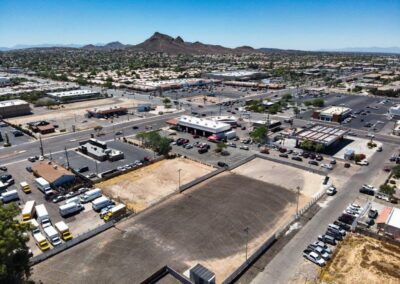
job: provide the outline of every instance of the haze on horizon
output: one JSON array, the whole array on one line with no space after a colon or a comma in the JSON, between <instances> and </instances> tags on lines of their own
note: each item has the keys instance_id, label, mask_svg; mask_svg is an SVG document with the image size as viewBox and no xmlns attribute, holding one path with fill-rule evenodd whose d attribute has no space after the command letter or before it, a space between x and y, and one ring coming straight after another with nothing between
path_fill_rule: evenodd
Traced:
<instances>
[{"instance_id":1,"label":"haze on horizon","mask_svg":"<svg viewBox=\"0 0 400 284\"><path fill-rule=\"evenodd\" d=\"M48 44L93 44L119 41L125 44L138 44L157 31L176 37L181 36L186 41L198 41L232 47L247 45L257 48L261 47L306 50L337 49L352 47L400 47L400 1L389 0L385 1L368 0L364 1L312 1L308 0L290 1L236 1L192 1L159 1L126 1L60 1L54 2L44 1L0 0L0 47L10 47L21 44L31 45Z\"/></svg>"}]
</instances>

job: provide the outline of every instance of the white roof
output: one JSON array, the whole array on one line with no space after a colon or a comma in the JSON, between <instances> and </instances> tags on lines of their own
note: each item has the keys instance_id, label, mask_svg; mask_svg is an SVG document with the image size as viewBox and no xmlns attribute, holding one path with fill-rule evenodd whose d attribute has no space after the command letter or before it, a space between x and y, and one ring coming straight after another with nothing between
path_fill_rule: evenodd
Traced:
<instances>
[{"instance_id":1,"label":"white roof","mask_svg":"<svg viewBox=\"0 0 400 284\"><path fill-rule=\"evenodd\" d=\"M14 99L16 100L12 100L2 101L0 103L0 108L4 107L8 107L18 105L29 104L26 101L18 99Z\"/></svg>"},{"instance_id":2,"label":"white roof","mask_svg":"<svg viewBox=\"0 0 400 284\"><path fill-rule=\"evenodd\" d=\"M351 111L351 109L346 107L336 106L330 106L332 107L328 107L322 110L321 110L320 114L325 115L340 115L347 112Z\"/></svg>"},{"instance_id":3,"label":"white roof","mask_svg":"<svg viewBox=\"0 0 400 284\"><path fill-rule=\"evenodd\" d=\"M387 224L387 225L398 228L400 229L400 209L398 208L393 208L393 209L388 219Z\"/></svg>"},{"instance_id":4,"label":"white roof","mask_svg":"<svg viewBox=\"0 0 400 284\"><path fill-rule=\"evenodd\" d=\"M47 95L60 98L65 97L76 96L94 94L98 94L98 92L96 91L88 90L84 89L86 90L78 89L80 90L75 90L59 92L53 92L47 93Z\"/></svg>"},{"instance_id":5,"label":"white roof","mask_svg":"<svg viewBox=\"0 0 400 284\"><path fill-rule=\"evenodd\" d=\"M233 71L217 72L213 72L210 74L221 76L235 76L233 77L249 76L260 73L261 72L256 71L244 70L237 70Z\"/></svg>"},{"instance_id":6,"label":"white roof","mask_svg":"<svg viewBox=\"0 0 400 284\"><path fill-rule=\"evenodd\" d=\"M226 131L230 129L231 127L230 125L226 123L208 119L204 118L200 118L192 116L191 116L184 115L179 118L179 120L178 124L184 126L191 127L200 130L202 130L214 133L218 133Z\"/></svg>"}]
</instances>

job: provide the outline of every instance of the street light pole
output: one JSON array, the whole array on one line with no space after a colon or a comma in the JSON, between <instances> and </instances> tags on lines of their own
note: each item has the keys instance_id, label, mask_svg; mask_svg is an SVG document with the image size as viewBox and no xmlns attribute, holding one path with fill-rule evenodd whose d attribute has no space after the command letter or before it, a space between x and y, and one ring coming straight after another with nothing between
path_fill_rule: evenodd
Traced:
<instances>
[{"instance_id":1,"label":"street light pole","mask_svg":"<svg viewBox=\"0 0 400 284\"><path fill-rule=\"evenodd\" d=\"M248 257L248 241L249 227L247 227L243 230L246 232L246 239L245 254L245 259L247 263Z\"/></svg>"},{"instance_id":2,"label":"street light pole","mask_svg":"<svg viewBox=\"0 0 400 284\"><path fill-rule=\"evenodd\" d=\"M181 174L180 174L182 170L183 169L178 169L178 190L180 193L181 183Z\"/></svg>"},{"instance_id":3,"label":"street light pole","mask_svg":"<svg viewBox=\"0 0 400 284\"><path fill-rule=\"evenodd\" d=\"M298 215L299 200L300 188L299 186L296 187L297 191L297 195L296 210L296 215Z\"/></svg>"}]
</instances>

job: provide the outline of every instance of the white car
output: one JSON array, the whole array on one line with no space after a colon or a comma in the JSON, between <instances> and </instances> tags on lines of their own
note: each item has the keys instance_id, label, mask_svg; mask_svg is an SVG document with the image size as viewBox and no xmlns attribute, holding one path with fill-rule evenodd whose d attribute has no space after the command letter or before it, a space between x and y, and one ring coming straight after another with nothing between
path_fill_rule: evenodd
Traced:
<instances>
[{"instance_id":1,"label":"white car","mask_svg":"<svg viewBox=\"0 0 400 284\"><path fill-rule=\"evenodd\" d=\"M363 160L359 162L356 164L363 166L368 166L369 164L370 163L366 160Z\"/></svg>"},{"instance_id":2,"label":"white car","mask_svg":"<svg viewBox=\"0 0 400 284\"><path fill-rule=\"evenodd\" d=\"M374 186L366 184L362 184L364 185L362 187L366 189L373 190L375 190Z\"/></svg>"},{"instance_id":3,"label":"white car","mask_svg":"<svg viewBox=\"0 0 400 284\"><path fill-rule=\"evenodd\" d=\"M324 266L326 263L324 259L315 252L313 251L308 253L307 252L303 252L303 256L307 259L316 264L320 266Z\"/></svg>"},{"instance_id":4,"label":"white car","mask_svg":"<svg viewBox=\"0 0 400 284\"><path fill-rule=\"evenodd\" d=\"M336 194L337 191L335 187L334 186L330 186L326 191L326 194L330 196L334 196L332 195Z\"/></svg>"},{"instance_id":5,"label":"white car","mask_svg":"<svg viewBox=\"0 0 400 284\"><path fill-rule=\"evenodd\" d=\"M249 150L249 147L244 145L242 145L241 144L240 149L246 150Z\"/></svg>"},{"instance_id":6,"label":"white car","mask_svg":"<svg viewBox=\"0 0 400 284\"><path fill-rule=\"evenodd\" d=\"M324 168L331 170L333 169L333 166L330 164L321 164L321 167Z\"/></svg>"}]
</instances>

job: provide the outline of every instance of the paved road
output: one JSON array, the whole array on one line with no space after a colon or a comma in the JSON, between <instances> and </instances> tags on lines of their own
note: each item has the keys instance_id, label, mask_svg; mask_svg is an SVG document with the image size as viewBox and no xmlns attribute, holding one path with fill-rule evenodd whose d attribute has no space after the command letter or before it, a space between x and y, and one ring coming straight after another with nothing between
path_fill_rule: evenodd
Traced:
<instances>
[{"instance_id":1,"label":"paved road","mask_svg":"<svg viewBox=\"0 0 400 284\"><path fill-rule=\"evenodd\" d=\"M108 126L103 128L104 135L99 138L106 141L115 139L114 134L117 131L123 131L123 136L129 136L144 130L144 125L152 125L153 129L157 129L166 126L165 122L171 118L180 115L176 113L171 113L160 116L148 118L138 121L129 121L114 125ZM70 149L79 146L79 142L84 140L90 138L90 134L95 133L92 129L83 131L57 136L47 138L42 140L45 155L57 153L64 150L64 148ZM38 141L31 142L2 149L1 152L0 158L2 165L6 165L15 162L26 159L31 156L40 155L40 142ZM139 130L132 130L133 125L139 126Z\"/></svg>"},{"instance_id":2,"label":"paved road","mask_svg":"<svg viewBox=\"0 0 400 284\"><path fill-rule=\"evenodd\" d=\"M359 188L365 183L371 183L374 177L374 173L381 170L383 164L390 156L396 147L393 145L385 148L383 152L372 159L368 167L361 167L359 171L349 180L327 206L321 209L295 236L282 250L265 268L251 283L254 284L263 284L272 283L277 284L282 283L288 283L293 276L299 264L303 261L302 252L310 243L316 240L318 235L324 233L327 225L340 215L347 205L357 198L359 194Z\"/></svg>"}]
</instances>

